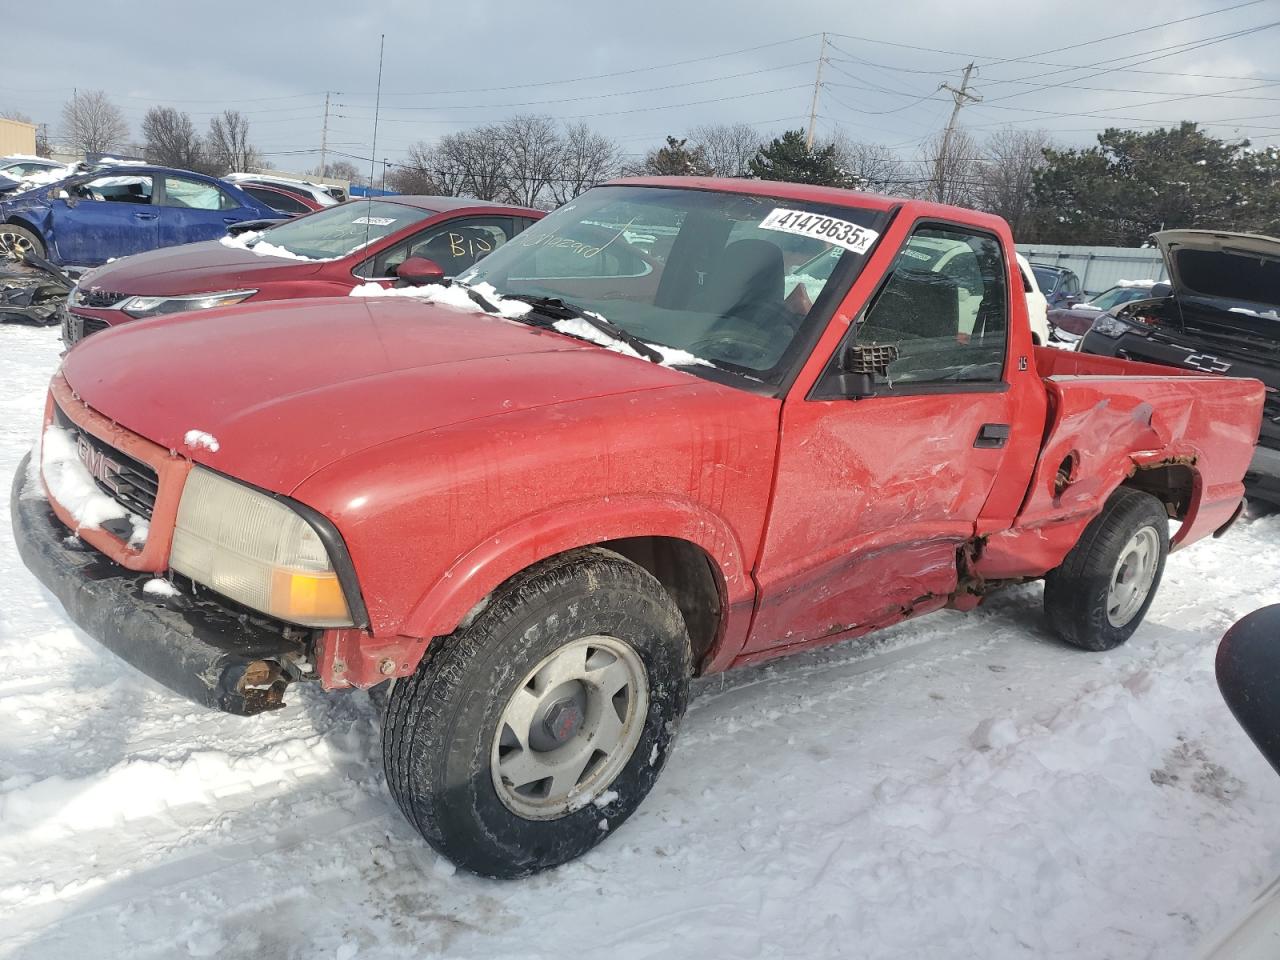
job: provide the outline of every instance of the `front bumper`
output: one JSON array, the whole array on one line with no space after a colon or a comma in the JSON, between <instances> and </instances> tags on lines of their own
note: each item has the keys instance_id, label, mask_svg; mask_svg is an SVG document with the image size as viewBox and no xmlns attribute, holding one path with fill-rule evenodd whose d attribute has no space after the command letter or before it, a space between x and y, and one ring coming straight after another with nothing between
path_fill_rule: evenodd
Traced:
<instances>
[{"instance_id":1,"label":"front bumper","mask_svg":"<svg viewBox=\"0 0 1280 960\"><path fill-rule=\"evenodd\" d=\"M11 489L11 519L19 553L25 565L58 598L73 621L90 636L137 669L174 692L204 706L239 715L250 715L282 707L285 687L300 676L299 665L304 663L312 632L293 628L287 636L284 626L231 609L217 601L196 599L187 592L173 598L144 593L143 586L154 575L132 571L114 562L73 535L55 515L37 482L29 481L29 455L20 464Z\"/></svg>"}]
</instances>

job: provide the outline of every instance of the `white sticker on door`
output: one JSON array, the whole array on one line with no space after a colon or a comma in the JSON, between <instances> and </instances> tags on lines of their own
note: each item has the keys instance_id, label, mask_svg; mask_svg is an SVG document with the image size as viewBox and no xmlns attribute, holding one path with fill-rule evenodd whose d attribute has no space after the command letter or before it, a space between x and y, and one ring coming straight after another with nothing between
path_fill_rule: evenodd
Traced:
<instances>
[{"instance_id":1,"label":"white sticker on door","mask_svg":"<svg viewBox=\"0 0 1280 960\"><path fill-rule=\"evenodd\" d=\"M759 224L759 228L815 238L859 254L865 254L879 237L877 232L848 221L807 211L784 208L774 208Z\"/></svg>"}]
</instances>

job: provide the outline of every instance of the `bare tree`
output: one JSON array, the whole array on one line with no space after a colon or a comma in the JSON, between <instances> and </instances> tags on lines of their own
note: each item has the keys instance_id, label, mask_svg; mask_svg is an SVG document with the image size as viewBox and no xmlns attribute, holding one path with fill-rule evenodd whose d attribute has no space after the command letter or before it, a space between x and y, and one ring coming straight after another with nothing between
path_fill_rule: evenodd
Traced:
<instances>
[{"instance_id":1,"label":"bare tree","mask_svg":"<svg viewBox=\"0 0 1280 960\"><path fill-rule=\"evenodd\" d=\"M977 205L981 171L978 146L973 136L963 129L954 129L948 139L941 130L922 144L917 158L924 171L922 188L918 191L920 195L953 205L971 207Z\"/></svg>"},{"instance_id":2,"label":"bare tree","mask_svg":"<svg viewBox=\"0 0 1280 960\"><path fill-rule=\"evenodd\" d=\"M310 175L347 181L352 184L364 185L368 183L368 172L362 170L349 160L341 160L327 162L322 169L318 166L310 171Z\"/></svg>"},{"instance_id":3,"label":"bare tree","mask_svg":"<svg viewBox=\"0 0 1280 960\"><path fill-rule=\"evenodd\" d=\"M1043 152L1053 145L1048 133L1042 130L1025 130L1009 127L993 132L986 140L983 150L985 161L980 174L977 202L980 208L998 215L1008 221L1016 239L1031 227L1033 205L1032 190L1036 171L1043 168L1047 162Z\"/></svg>"},{"instance_id":4,"label":"bare tree","mask_svg":"<svg viewBox=\"0 0 1280 960\"><path fill-rule=\"evenodd\" d=\"M402 194L419 195L440 195L448 193L436 180L433 174L436 164L435 151L427 144L420 141L409 146L405 159L386 173L386 186Z\"/></svg>"},{"instance_id":5,"label":"bare tree","mask_svg":"<svg viewBox=\"0 0 1280 960\"><path fill-rule=\"evenodd\" d=\"M62 108L62 135L68 146L75 150L88 154L108 152L121 147L129 135L128 125L121 110L111 102L102 90L77 92Z\"/></svg>"},{"instance_id":6,"label":"bare tree","mask_svg":"<svg viewBox=\"0 0 1280 960\"><path fill-rule=\"evenodd\" d=\"M913 179L909 173L908 166L895 151L883 144L857 142L840 130L832 141L832 145L835 149L837 163L857 185L859 189L880 194L901 195L908 193Z\"/></svg>"},{"instance_id":7,"label":"bare tree","mask_svg":"<svg viewBox=\"0 0 1280 960\"><path fill-rule=\"evenodd\" d=\"M527 207L536 206L544 193L560 172L563 146L558 129L551 118L517 114L500 124L501 147L506 156L505 195L510 202Z\"/></svg>"},{"instance_id":8,"label":"bare tree","mask_svg":"<svg viewBox=\"0 0 1280 960\"><path fill-rule=\"evenodd\" d=\"M146 112L142 124L142 132L145 139L144 155L147 161L161 165L194 170L201 170L207 166L203 145L188 114L171 107L153 107Z\"/></svg>"},{"instance_id":9,"label":"bare tree","mask_svg":"<svg viewBox=\"0 0 1280 960\"><path fill-rule=\"evenodd\" d=\"M562 140L561 161L559 167L559 175L549 185L551 197L557 205L565 203L592 187L618 173L620 152L616 142L605 136L594 131L584 122L566 126Z\"/></svg>"},{"instance_id":10,"label":"bare tree","mask_svg":"<svg viewBox=\"0 0 1280 960\"><path fill-rule=\"evenodd\" d=\"M502 128L493 124L442 136L432 151L431 175L447 195L475 197L484 200L503 199L507 194L508 170Z\"/></svg>"},{"instance_id":11,"label":"bare tree","mask_svg":"<svg viewBox=\"0 0 1280 960\"><path fill-rule=\"evenodd\" d=\"M209 132L206 141L206 149L210 160L220 173L250 171L261 165L261 156L249 141L249 120L238 111L226 110L220 115L216 115L211 119Z\"/></svg>"},{"instance_id":12,"label":"bare tree","mask_svg":"<svg viewBox=\"0 0 1280 960\"><path fill-rule=\"evenodd\" d=\"M696 149L701 149L713 175L727 177L744 177L749 175L749 162L756 154L762 143L762 139L758 130L750 124L740 122L732 124L711 124L698 126L691 131L689 139Z\"/></svg>"}]
</instances>

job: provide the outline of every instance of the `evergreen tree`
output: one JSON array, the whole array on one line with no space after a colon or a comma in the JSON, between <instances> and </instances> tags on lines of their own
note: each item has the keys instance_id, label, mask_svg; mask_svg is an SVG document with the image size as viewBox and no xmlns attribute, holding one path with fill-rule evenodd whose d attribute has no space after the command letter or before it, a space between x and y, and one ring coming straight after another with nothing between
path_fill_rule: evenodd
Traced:
<instances>
[{"instance_id":1,"label":"evergreen tree","mask_svg":"<svg viewBox=\"0 0 1280 960\"><path fill-rule=\"evenodd\" d=\"M705 151L701 146L689 147L686 139L678 139L673 136L667 136L666 145L648 154L641 168L642 174L658 176L710 176L712 172L711 165L706 157Z\"/></svg>"},{"instance_id":2,"label":"evergreen tree","mask_svg":"<svg viewBox=\"0 0 1280 960\"><path fill-rule=\"evenodd\" d=\"M837 148L833 143L812 150L807 146L804 131L790 130L761 148L749 163L750 175L759 179L844 187L854 186L854 179L837 163Z\"/></svg>"},{"instance_id":3,"label":"evergreen tree","mask_svg":"<svg viewBox=\"0 0 1280 960\"><path fill-rule=\"evenodd\" d=\"M1280 224L1280 151L1250 151L1247 141L1232 143L1209 136L1190 121L1176 127L1145 131L1108 129L1098 136L1098 145L1084 149L1045 150L1046 164L1034 177L1035 237L1036 241L1133 246L1142 244L1151 233L1164 229L1201 228L1273 233Z\"/></svg>"}]
</instances>

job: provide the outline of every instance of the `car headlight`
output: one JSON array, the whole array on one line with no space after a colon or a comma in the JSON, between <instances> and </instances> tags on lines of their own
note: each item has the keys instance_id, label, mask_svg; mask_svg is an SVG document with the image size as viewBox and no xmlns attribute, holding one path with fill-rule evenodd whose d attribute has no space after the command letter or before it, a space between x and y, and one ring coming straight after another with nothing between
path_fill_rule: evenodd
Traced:
<instances>
[{"instance_id":1,"label":"car headlight","mask_svg":"<svg viewBox=\"0 0 1280 960\"><path fill-rule=\"evenodd\" d=\"M317 627L350 626L354 623L343 589L322 538L305 518L280 500L196 465L189 474L179 504L170 557L171 569L241 604L288 622Z\"/></svg>"},{"instance_id":2,"label":"car headlight","mask_svg":"<svg viewBox=\"0 0 1280 960\"><path fill-rule=\"evenodd\" d=\"M1145 337L1151 331L1138 325L1126 322L1110 314L1104 314L1094 320L1089 332L1094 332L1113 339L1118 338L1127 333L1135 333Z\"/></svg>"},{"instance_id":3,"label":"car headlight","mask_svg":"<svg viewBox=\"0 0 1280 960\"><path fill-rule=\"evenodd\" d=\"M183 296L166 297L132 296L119 303L117 307L132 317L139 318L226 306L241 302L255 294L258 290L238 290Z\"/></svg>"}]
</instances>

